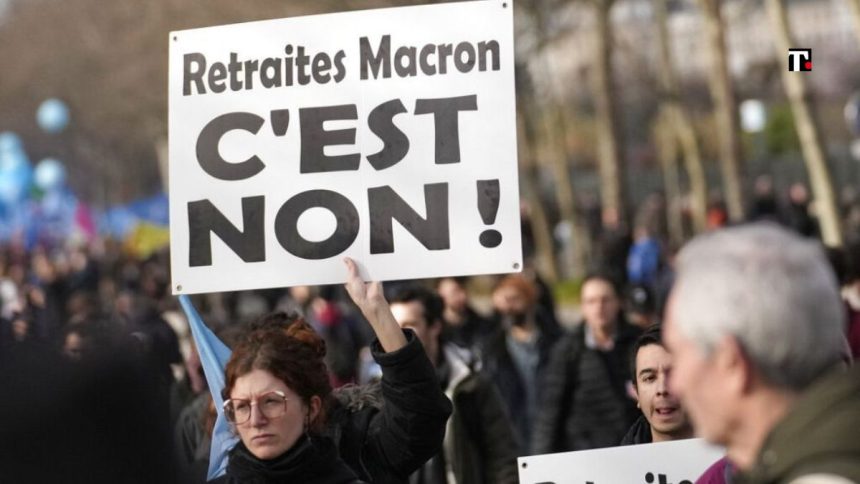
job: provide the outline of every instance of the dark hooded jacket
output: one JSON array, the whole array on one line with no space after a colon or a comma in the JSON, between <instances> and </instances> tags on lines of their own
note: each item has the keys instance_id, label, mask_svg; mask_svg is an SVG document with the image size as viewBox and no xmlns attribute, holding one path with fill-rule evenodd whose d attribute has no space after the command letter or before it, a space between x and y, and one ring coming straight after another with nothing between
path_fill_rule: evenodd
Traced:
<instances>
[{"instance_id":1,"label":"dark hooded jacket","mask_svg":"<svg viewBox=\"0 0 860 484\"><path fill-rule=\"evenodd\" d=\"M815 475L838 476L850 482L860 483L860 366L848 372L841 371L825 376L802 394L792 407L788 415L772 429L760 451L753 468L737 477L736 484L790 484L800 477ZM814 482L829 482L822 480Z\"/></svg>"},{"instance_id":2,"label":"dark hooded jacket","mask_svg":"<svg viewBox=\"0 0 860 484\"><path fill-rule=\"evenodd\" d=\"M441 450L447 421L452 412L452 405L441 389L434 369L420 341L411 330L406 330L407 346L395 352L385 353L377 341L371 345L372 356L382 369L382 380L377 384L361 387L351 386L338 390L335 394L337 400L330 414L327 434L336 443L342 458L362 480L376 484L406 484L409 475Z\"/></svg>"}]
</instances>

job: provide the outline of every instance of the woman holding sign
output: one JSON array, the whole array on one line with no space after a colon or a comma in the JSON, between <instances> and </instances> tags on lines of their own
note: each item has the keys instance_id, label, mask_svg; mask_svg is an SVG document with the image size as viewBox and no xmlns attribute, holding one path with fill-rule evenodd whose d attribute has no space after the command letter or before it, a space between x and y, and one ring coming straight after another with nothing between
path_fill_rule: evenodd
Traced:
<instances>
[{"instance_id":1,"label":"woman holding sign","mask_svg":"<svg viewBox=\"0 0 860 484\"><path fill-rule=\"evenodd\" d=\"M224 414L240 437L240 441L231 451L226 475L215 482L231 483L296 482L328 484L353 484L360 483L355 473L340 459L334 441L322 435L326 403L332 396L324 361L325 344L307 323L300 319L289 320L281 313L266 318L242 338L235 348L226 369L224 395Z\"/></svg>"},{"instance_id":2,"label":"woman holding sign","mask_svg":"<svg viewBox=\"0 0 860 484\"><path fill-rule=\"evenodd\" d=\"M223 392L225 415L241 439L231 452L226 475L213 482L226 483L252 482L361 483L361 479L378 484L400 482L439 450L451 405L439 388L434 371L419 341L412 332L400 330L382 293L382 284L361 281L355 262L345 259L350 276L345 288L370 323L377 337L370 350L384 373L379 387L332 392L324 362L325 346L322 340L305 321L278 313L266 317L247 332L236 345L227 365Z\"/></svg>"}]
</instances>

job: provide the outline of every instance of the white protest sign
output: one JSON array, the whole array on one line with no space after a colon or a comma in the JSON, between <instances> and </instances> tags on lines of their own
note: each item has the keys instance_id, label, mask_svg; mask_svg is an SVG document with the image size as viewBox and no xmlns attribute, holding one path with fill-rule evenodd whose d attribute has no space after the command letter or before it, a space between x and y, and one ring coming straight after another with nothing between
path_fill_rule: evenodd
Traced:
<instances>
[{"instance_id":1,"label":"white protest sign","mask_svg":"<svg viewBox=\"0 0 860 484\"><path fill-rule=\"evenodd\" d=\"M520 484L693 484L711 465L724 456L724 449L710 445L700 438L677 441L542 455L518 458Z\"/></svg>"},{"instance_id":2,"label":"white protest sign","mask_svg":"<svg viewBox=\"0 0 860 484\"><path fill-rule=\"evenodd\" d=\"M511 0L493 0L362 11L254 22L170 33L169 98L170 221L173 292L177 294L344 282L347 274L342 260L346 255L358 261L363 278L379 280L512 272L521 270L521 254L514 84L513 11Z\"/></svg>"}]
</instances>

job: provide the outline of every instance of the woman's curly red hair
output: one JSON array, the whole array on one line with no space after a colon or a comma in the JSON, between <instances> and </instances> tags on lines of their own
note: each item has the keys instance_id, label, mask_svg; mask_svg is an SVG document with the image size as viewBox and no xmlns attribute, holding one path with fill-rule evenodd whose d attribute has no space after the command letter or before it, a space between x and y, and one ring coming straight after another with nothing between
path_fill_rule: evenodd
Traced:
<instances>
[{"instance_id":1,"label":"woman's curly red hair","mask_svg":"<svg viewBox=\"0 0 860 484\"><path fill-rule=\"evenodd\" d=\"M311 430L318 432L323 428L332 390L324 359L326 352L325 342L303 318L278 312L265 316L252 325L246 333L238 338L225 370L225 386L222 392L222 397L228 399L237 379L254 370L264 370L269 372L302 398L306 406L314 395L320 397L323 403L317 417L309 422Z\"/></svg>"}]
</instances>

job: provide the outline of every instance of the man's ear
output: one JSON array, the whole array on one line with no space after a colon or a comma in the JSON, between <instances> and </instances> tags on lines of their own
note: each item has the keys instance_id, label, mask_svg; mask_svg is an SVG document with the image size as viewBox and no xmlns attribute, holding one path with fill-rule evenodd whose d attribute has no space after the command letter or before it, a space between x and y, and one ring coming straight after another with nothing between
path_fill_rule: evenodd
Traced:
<instances>
[{"instance_id":1,"label":"man's ear","mask_svg":"<svg viewBox=\"0 0 860 484\"><path fill-rule=\"evenodd\" d=\"M443 331L444 325L443 321L439 318L435 323L428 328L431 338L432 338L438 341L438 339Z\"/></svg>"},{"instance_id":2,"label":"man's ear","mask_svg":"<svg viewBox=\"0 0 860 484\"><path fill-rule=\"evenodd\" d=\"M753 384L755 375L754 376L753 368L745 351L739 340L735 336L726 335L715 348L712 356L717 369L724 378L726 385L726 390L736 395L742 395L749 392Z\"/></svg>"}]
</instances>

